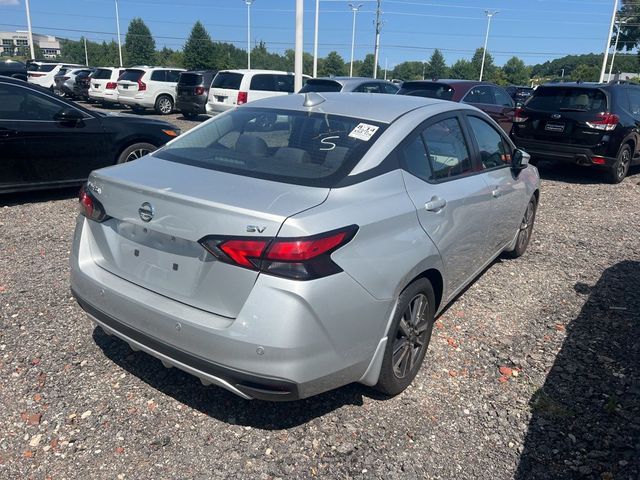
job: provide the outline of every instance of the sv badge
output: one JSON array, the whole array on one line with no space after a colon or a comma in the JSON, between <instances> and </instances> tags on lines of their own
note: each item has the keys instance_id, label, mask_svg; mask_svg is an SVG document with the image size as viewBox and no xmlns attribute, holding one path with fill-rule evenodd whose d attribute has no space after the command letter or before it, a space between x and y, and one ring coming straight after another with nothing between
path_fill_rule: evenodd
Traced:
<instances>
[{"instance_id":1,"label":"sv badge","mask_svg":"<svg viewBox=\"0 0 640 480\"><path fill-rule=\"evenodd\" d=\"M251 225L247 225L246 230L247 232L252 233L263 233L266 229L268 227L264 226L259 226Z\"/></svg>"}]
</instances>

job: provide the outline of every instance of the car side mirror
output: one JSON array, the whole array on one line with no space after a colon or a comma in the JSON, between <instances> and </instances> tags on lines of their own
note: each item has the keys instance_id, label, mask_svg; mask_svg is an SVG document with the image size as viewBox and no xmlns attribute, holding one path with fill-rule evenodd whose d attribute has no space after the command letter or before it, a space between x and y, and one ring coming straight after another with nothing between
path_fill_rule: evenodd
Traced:
<instances>
[{"instance_id":1,"label":"car side mirror","mask_svg":"<svg viewBox=\"0 0 640 480\"><path fill-rule=\"evenodd\" d=\"M530 155L526 152L517 148L513 153L511 159L511 168L515 171L519 171L525 169L529 163L530 159Z\"/></svg>"},{"instance_id":2,"label":"car side mirror","mask_svg":"<svg viewBox=\"0 0 640 480\"><path fill-rule=\"evenodd\" d=\"M72 108L63 108L56 113L53 118L56 121L62 124L75 126L83 120L84 120L84 117L80 111L76 109Z\"/></svg>"}]
</instances>

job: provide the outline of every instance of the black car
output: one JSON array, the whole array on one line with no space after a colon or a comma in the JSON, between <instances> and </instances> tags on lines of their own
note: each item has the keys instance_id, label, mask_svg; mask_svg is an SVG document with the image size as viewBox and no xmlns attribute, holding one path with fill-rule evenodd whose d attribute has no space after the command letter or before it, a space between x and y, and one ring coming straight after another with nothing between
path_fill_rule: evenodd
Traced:
<instances>
[{"instance_id":1,"label":"black car","mask_svg":"<svg viewBox=\"0 0 640 480\"><path fill-rule=\"evenodd\" d=\"M607 181L614 183L622 182L631 165L640 163L640 138L638 125L640 125L640 86L625 84L578 83L549 84L538 87L522 108L517 109L511 136L515 144L529 153L534 161L542 158L601 168Z\"/></svg>"},{"instance_id":2,"label":"black car","mask_svg":"<svg viewBox=\"0 0 640 480\"><path fill-rule=\"evenodd\" d=\"M89 91L90 83L92 76L95 71L91 71L83 70L77 74L75 78L75 82L73 86L73 97L77 99L85 100L89 100Z\"/></svg>"},{"instance_id":3,"label":"black car","mask_svg":"<svg viewBox=\"0 0 640 480\"><path fill-rule=\"evenodd\" d=\"M190 71L180 73L176 89L177 93L175 109L182 113L185 118L193 118L200 114L204 114L210 87L213 79L218 71L212 70L204 70L202 71Z\"/></svg>"},{"instance_id":4,"label":"black car","mask_svg":"<svg viewBox=\"0 0 640 480\"><path fill-rule=\"evenodd\" d=\"M0 76L0 193L77 185L85 181L92 170L136 159L158 148L179 134L179 129L166 122L133 115L119 114L109 114L88 110L72 102L58 97L47 90L20 80Z\"/></svg>"},{"instance_id":5,"label":"black car","mask_svg":"<svg viewBox=\"0 0 640 480\"><path fill-rule=\"evenodd\" d=\"M534 88L525 86L516 86L512 85L504 88L510 96L511 96L518 106L520 106L525 103L528 98L534 93Z\"/></svg>"},{"instance_id":6,"label":"black car","mask_svg":"<svg viewBox=\"0 0 640 480\"><path fill-rule=\"evenodd\" d=\"M27 65L19 61L9 60L0 61L0 76L4 76L8 77L15 78L26 81L27 79Z\"/></svg>"}]
</instances>

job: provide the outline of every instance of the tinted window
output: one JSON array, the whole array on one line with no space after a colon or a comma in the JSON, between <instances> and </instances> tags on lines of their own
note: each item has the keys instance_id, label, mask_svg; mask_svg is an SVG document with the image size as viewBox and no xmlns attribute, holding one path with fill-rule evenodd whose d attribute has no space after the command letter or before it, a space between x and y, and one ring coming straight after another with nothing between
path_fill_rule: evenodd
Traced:
<instances>
[{"instance_id":1,"label":"tinted window","mask_svg":"<svg viewBox=\"0 0 640 480\"><path fill-rule=\"evenodd\" d=\"M57 65L53 64L47 64L41 65L35 64L31 64L27 67L29 71L47 72L51 72Z\"/></svg>"},{"instance_id":2,"label":"tinted window","mask_svg":"<svg viewBox=\"0 0 640 480\"><path fill-rule=\"evenodd\" d=\"M123 74L120 76L119 80L126 81L137 82L144 75L144 71L140 70L125 70Z\"/></svg>"},{"instance_id":3,"label":"tinted window","mask_svg":"<svg viewBox=\"0 0 640 480\"><path fill-rule=\"evenodd\" d=\"M464 98L464 103L495 104L495 100L493 95L492 88L488 86L476 86L471 89Z\"/></svg>"},{"instance_id":4,"label":"tinted window","mask_svg":"<svg viewBox=\"0 0 640 480\"><path fill-rule=\"evenodd\" d=\"M545 111L570 111L601 112L607 110L607 101L605 93L601 90L594 88L593 89L580 87L576 88L568 87L539 87L525 104L526 107L534 110Z\"/></svg>"},{"instance_id":5,"label":"tinted window","mask_svg":"<svg viewBox=\"0 0 640 480\"><path fill-rule=\"evenodd\" d=\"M292 93L294 92L294 75L276 75L275 80L277 84L277 90L281 92L285 92Z\"/></svg>"},{"instance_id":6,"label":"tinted window","mask_svg":"<svg viewBox=\"0 0 640 480\"><path fill-rule=\"evenodd\" d=\"M166 81L174 83L178 82L181 71L172 70L168 70L170 71L166 71Z\"/></svg>"},{"instance_id":7,"label":"tinted window","mask_svg":"<svg viewBox=\"0 0 640 480\"><path fill-rule=\"evenodd\" d=\"M0 118L12 120L29 120L52 121L55 114L66 106L51 98L45 96L22 87L0 83Z\"/></svg>"},{"instance_id":8,"label":"tinted window","mask_svg":"<svg viewBox=\"0 0 640 480\"><path fill-rule=\"evenodd\" d=\"M640 88L631 87L631 88L626 89L627 91L629 103L629 109L631 113L635 116L640 116Z\"/></svg>"},{"instance_id":9,"label":"tinted window","mask_svg":"<svg viewBox=\"0 0 640 480\"><path fill-rule=\"evenodd\" d=\"M91 78L96 79L110 79L111 77L112 71L109 69L98 69Z\"/></svg>"},{"instance_id":10,"label":"tinted window","mask_svg":"<svg viewBox=\"0 0 640 480\"><path fill-rule=\"evenodd\" d=\"M342 85L337 82L332 80L318 79L309 79L306 83L302 88L299 93L316 92L340 92L342 89Z\"/></svg>"},{"instance_id":11,"label":"tinted window","mask_svg":"<svg viewBox=\"0 0 640 480\"><path fill-rule=\"evenodd\" d=\"M495 97L495 101L498 105L510 107L513 106L513 101L512 99L507 93L500 89L494 87L493 92Z\"/></svg>"},{"instance_id":12,"label":"tinted window","mask_svg":"<svg viewBox=\"0 0 640 480\"><path fill-rule=\"evenodd\" d=\"M167 72L164 70L154 70L151 75L150 80L153 81L158 81L163 82L166 80L166 76Z\"/></svg>"},{"instance_id":13,"label":"tinted window","mask_svg":"<svg viewBox=\"0 0 640 480\"><path fill-rule=\"evenodd\" d=\"M402 155L407 170L414 175L424 180L429 180L431 176L431 170L424 143L421 135L419 135L402 148Z\"/></svg>"},{"instance_id":14,"label":"tinted window","mask_svg":"<svg viewBox=\"0 0 640 480\"><path fill-rule=\"evenodd\" d=\"M398 92L399 88L396 86L392 84L383 84L383 87L384 93L389 94L395 94Z\"/></svg>"},{"instance_id":15,"label":"tinted window","mask_svg":"<svg viewBox=\"0 0 640 480\"><path fill-rule=\"evenodd\" d=\"M510 164L511 160L511 152L507 150L506 144L503 138L497 130L485 121L477 117L469 116L469 122L479 148L481 161L484 168L489 169Z\"/></svg>"},{"instance_id":16,"label":"tinted window","mask_svg":"<svg viewBox=\"0 0 640 480\"><path fill-rule=\"evenodd\" d=\"M379 83L375 83L371 82L372 83L366 83L361 85L355 90L353 90L357 92L368 93L382 93L381 86Z\"/></svg>"},{"instance_id":17,"label":"tinted window","mask_svg":"<svg viewBox=\"0 0 640 480\"><path fill-rule=\"evenodd\" d=\"M385 129L383 124L353 118L316 113L254 108L240 108L220 117L216 117L199 128L180 137L157 154L161 158L172 161L235 174L304 185L330 187L335 185L349 173Z\"/></svg>"},{"instance_id":18,"label":"tinted window","mask_svg":"<svg viewBox=\"0 0 640 480\"><path fill-rule=\"evenodd\" d=\"M224 72L219 72L214 78L212 84L212 88L219 88L235 90L239 90L243 76L244 75L240 73Z\"/></svg>"},{"instance_id":19,"label":"tinted window","mask_svg":"<svg viewBox=\"0 0 640 480\"><path fill-rule=\"evenodd\" d=\"M61 76L65 74L69 69L65 68L61 68L56 75L57 75Z\"/></svg>"},{"instance_id":20,"label":"tinted window","mask_svg":"<svg viewBox=\"0 0 640 480\"><path fill-rule=\"evenodd\" d=\"M182 86L196 86L202 84L203 80L203 76L201 74L189 73L181 73L179 77L178 83Z\"/></svg>"},{"instance_id":21,"label":"tinted window","mask_svg":"<svg viewBox=\"0 0 640 480\"><path fill-rule=\"evenodd\" d=\"M469 152L461 127L457 118L451 118L436 123L426 128L423 134L432 168L432 178L438 180L462 174L472 170L472 164L470 159Z\"/></svg>"},{"instance_id":22,"label":"tinted window","mask_svg":"<svg viewBox=\"0 0 640 480\"><path fill-rule=\"evenodd\" d=\"M454 89L449 85L443 83L431 82L404 82L397 94L416 96L431 98L436 98L446 100L452 100L454 93Z\"/></svg>"},{"instance_id":23,"label":"tinted window","mask_svg":"<svg viewBox=\"0 0 640 480\"><path fill-rule=\"evenodd\" d=\"M278 91L275 80L275 75L271 74L257 74L252 77L249 88L250 90L265 91Z\"/></svg>"}]
</instances>

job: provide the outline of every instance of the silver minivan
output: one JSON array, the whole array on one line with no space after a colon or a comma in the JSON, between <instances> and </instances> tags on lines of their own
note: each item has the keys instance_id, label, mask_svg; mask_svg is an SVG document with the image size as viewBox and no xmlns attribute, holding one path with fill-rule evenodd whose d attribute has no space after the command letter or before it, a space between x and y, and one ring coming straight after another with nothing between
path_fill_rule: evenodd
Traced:
<instances>
[{"instance_id":1,"label":"silver minivan","mask_svg":"<svg viewBox=\"0 0 640 480\"><path fill-rule=\"evenodd\" d=\"M524 253L531 235L539 194L538 172L491 118L472 106L433 99L357 93L309 93L260 100L217 116L139 160L93 172L80 195L80 204L71 257L71 288L81 307L97 325L130 345L200 378L203 383L219 385L246 399L290 400L307 397L353 382L374 386L386 394L398 394L412 382L425 356L436 316L498 256L518 257Z\"/></svg>"}]
</instances>

